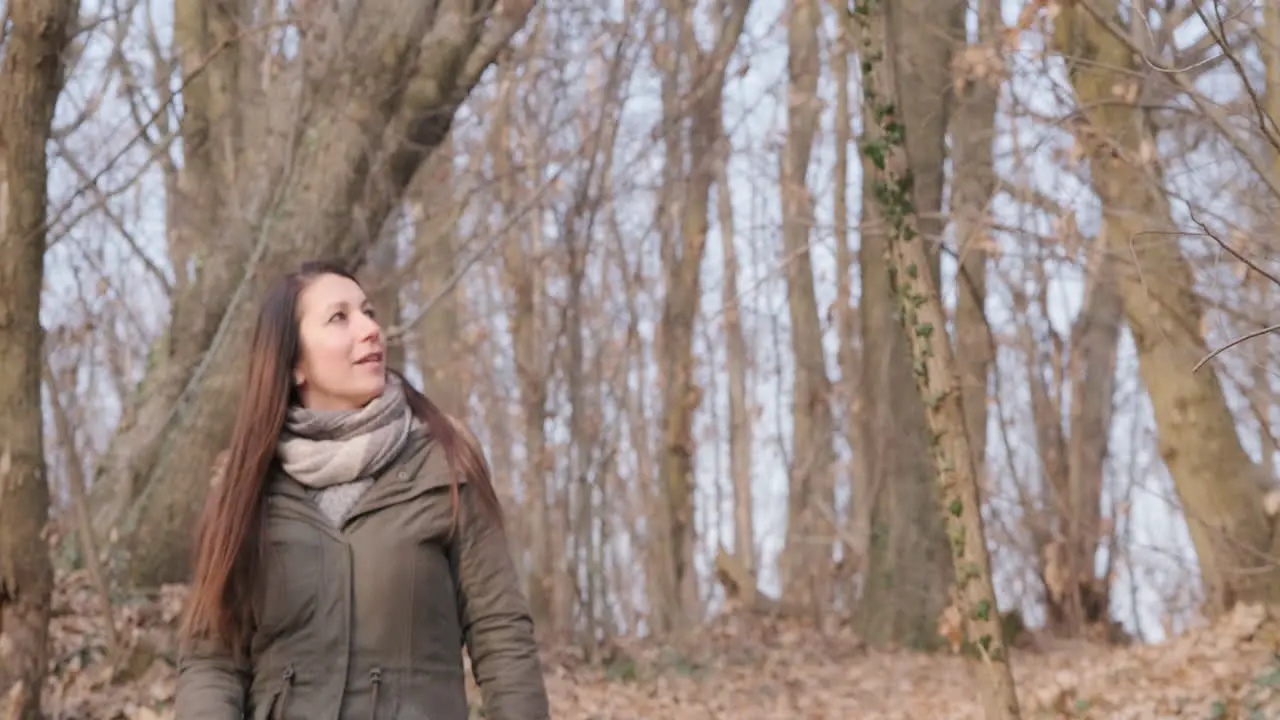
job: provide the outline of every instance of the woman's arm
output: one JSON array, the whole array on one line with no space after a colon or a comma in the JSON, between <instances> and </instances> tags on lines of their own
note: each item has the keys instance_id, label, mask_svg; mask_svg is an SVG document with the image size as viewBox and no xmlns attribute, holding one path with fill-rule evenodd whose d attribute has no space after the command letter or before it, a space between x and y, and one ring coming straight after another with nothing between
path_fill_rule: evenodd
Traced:
<instances>
[{"instance_id":1,"label":"woman's arm","mask_svg":"<svg viewBox=\"0 0 1280 720\"><path fill-rule=\"evenodd\" d=\"M530 614L501 524L478 500L466 483L459 490L458 533L452 545L451 559L463 632L472 664L472 670L483 697L486 716L492 720L549 720L549 707Z\"/></svg>"},{"instance_id":2,"label":"woman's arm","mask_svg":"<svg viewBox=\"0 0 1280 720\"><path fill-rule=\"evenodd\" d=\"M247 662L237 662L210 641L197 641L184 650L179 661L179 675L175 701L175 717L179 720L241 720L245 709L245 698L251 675Z\"/></svg>"}]
</instances>

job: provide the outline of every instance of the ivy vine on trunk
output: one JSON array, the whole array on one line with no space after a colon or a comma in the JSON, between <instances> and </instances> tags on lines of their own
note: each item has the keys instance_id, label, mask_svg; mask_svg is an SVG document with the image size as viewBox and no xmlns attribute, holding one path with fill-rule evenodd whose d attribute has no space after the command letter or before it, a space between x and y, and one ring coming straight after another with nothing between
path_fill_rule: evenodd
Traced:
<instances>
[{"instance_id":1,"label":"ivy vine on trunk","mask_svg":"<svg viewBox=\"0 0 1280 720\"><path fill-rule=\"evenodd\" d=\"M937 287L928 269L928 255L917 225L912 174L906 159L906 131L897 111L900 104L891 42L890 4L882 0L854 0L849 10L859 34L865 125L861 146L873 169L869 181L888 235L890 284L899 303L900 315L910 346L917 388L925 407L931 436L931 448L941 492L941 504L955 569L955 601L963 616L966 635L984 664L983 703L987 719L1012 720L1021 716L997 609L980 508L976 470L966 429L954 355L946 333L946 319Z\"/></svg>"}]
</instances>

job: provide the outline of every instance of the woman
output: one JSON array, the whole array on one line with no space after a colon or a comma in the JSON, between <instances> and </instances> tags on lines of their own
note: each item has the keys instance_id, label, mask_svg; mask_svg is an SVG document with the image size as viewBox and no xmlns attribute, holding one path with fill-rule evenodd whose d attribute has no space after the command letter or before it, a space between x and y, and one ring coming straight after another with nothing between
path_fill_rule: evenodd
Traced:
<instances>
[{"instance_id":1,"label":"woman","mask_svg":"<svg viewBox=\"0 0 1280 720\"><path fill-rule=\"evenodd\" d=\"M344 268L310 262L273 284L259 313L240 408L221 477L208 499L198 536L195 577L187 610L176 704L177 720L290 719L467 720L461 648L465 642L490 720L538 720L550 717L531 621L502 528L499 504L479 445L401 377L385 368L385 342L362 288Z\"/></svg>"}]
</instances>

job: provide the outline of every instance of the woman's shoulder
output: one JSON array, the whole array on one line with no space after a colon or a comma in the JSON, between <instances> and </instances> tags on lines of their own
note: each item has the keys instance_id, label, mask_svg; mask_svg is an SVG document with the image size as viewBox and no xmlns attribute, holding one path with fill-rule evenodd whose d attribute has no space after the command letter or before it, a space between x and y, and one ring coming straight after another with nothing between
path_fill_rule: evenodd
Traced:
<instances>
[{"instance_id":1,"label":"woman's shoulder","mask_svg":"<svg viewBox=\"0 0 1280 720\"><path fill-rule=\"evenodd\" d=\"M454 481L454 472L447 452L443 444L434 440L430 435L424 435L413 442L393 465L398 474L404 474L409 480L422 489L430 489L450 486ZM466 477L459 473L458 482L466 483Z\"/></svg>"}]
</instances>

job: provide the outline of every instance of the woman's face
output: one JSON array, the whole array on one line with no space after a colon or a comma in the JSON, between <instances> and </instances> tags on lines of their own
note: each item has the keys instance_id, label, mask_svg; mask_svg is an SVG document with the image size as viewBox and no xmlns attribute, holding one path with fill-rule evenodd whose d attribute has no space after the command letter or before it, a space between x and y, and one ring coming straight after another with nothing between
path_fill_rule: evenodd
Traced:
<instances>
[{"instance_id":1,"label":"woman's face","mask_svg":"<svg viewBox=\"0 0 1280 720\"><path fill-rule=\"evenodd\" d=\"M300 358L294 370L294 377L304 407L319 410L350 410L360 408L381 394L386 383L385 346L380 327L367 298L358 284L342 276L327 274L316 278L302 290L298 299Z\"/></svg>"}]
</instances>

